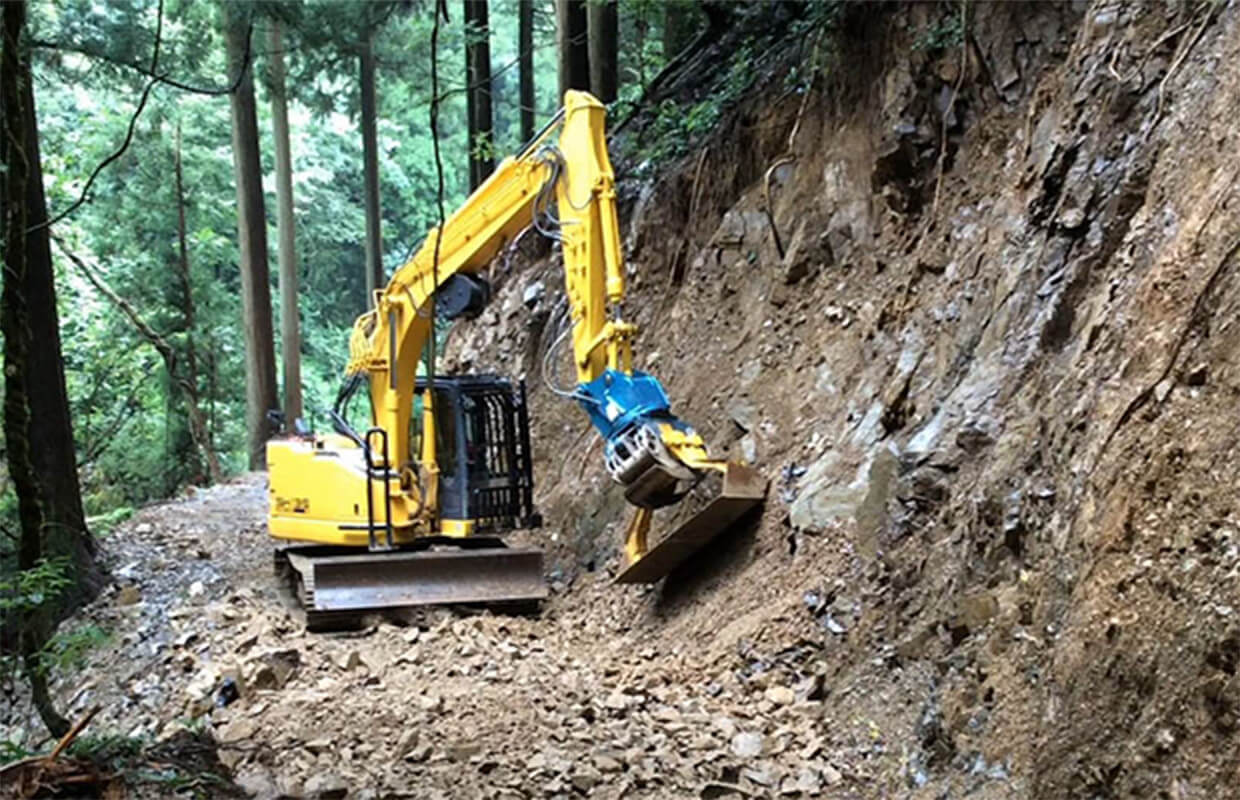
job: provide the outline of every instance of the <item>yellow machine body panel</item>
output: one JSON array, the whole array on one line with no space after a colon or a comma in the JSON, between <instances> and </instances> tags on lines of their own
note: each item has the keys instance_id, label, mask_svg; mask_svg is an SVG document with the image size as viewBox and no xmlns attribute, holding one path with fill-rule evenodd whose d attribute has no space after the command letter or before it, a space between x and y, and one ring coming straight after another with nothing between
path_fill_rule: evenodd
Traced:
<instances>
[{"instance_id":1,"label":"yellow machine body panel","mask_svg":"<svg viewBox=\"0 0 1240 800\"><path fill-rule=\"evenodd\" d=\"M383 520L385 498L381 481L367 481L365 460L361 448L344 437L332 436L330 441L301 438L272 441L267 448L270 502L269 533L277 539L366 548L369 543L366 494L369 489L376 519ZM418 515L420 508L415 495L399 491L398 479L392 479L390 488L393 533L397 544L407 544L430 531Z\"/></svg>"}]
</instances>

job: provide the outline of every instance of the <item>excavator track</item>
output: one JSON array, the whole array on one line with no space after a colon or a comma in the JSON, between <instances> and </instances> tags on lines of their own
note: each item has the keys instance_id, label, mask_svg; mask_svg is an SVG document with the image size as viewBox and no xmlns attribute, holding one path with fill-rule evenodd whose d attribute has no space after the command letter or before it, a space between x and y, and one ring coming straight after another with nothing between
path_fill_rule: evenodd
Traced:
<instances>
[{"instance_id":1,"label":"excavator track","mask_svg":"<svg viewBox=\"0 0 1240 800\"><path fill-rule=\"evenodd\" d=\"M467 540L467 547L432 548L427 542L388 552L370 552L347 548L318 546L293 546L275 551L276 578L304 613L308 631L321 631L356 627L372 614L431 605L481 605L516 611L537 606L548 594L542 571L543 551L503 547L496 539Z\"/></svg>"},{"instance_id":2,"label":"excavator track","mask_svg":"<svg viewBox=\"0 0 1240 800\"><path fill-rule=\"evenodd\" d=\"M315 609L313 575L312 571L307 582L306 577L292 566L287 549L276 549L275 554L275 572L277 584L288 603L305 624L308 631L313 632L354 629L362 625L368 613L351 611L321 611Z\"/></svg>"}]
</instances>

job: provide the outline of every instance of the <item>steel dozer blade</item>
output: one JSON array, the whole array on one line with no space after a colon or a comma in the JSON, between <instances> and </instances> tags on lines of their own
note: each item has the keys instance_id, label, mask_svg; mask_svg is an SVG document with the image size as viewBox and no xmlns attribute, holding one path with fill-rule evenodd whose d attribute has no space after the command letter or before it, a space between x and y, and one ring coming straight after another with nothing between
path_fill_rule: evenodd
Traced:
<instances>
[{"instance_id":1,"label":"steel dozer blade","mask_svg":"<svg viewBox=\"0 0 1240 800\"><path fill-rule=\"evenodd\" d=\"M283 555L300 584L300 600L309 622L337 619L364 612L442 604L524 604L540 602L549 595L543 576L543 554L542 550L492 547L476 549L427 550L333 553L331 548L289 549Z\"/></svg>"},{"instance_id":2,"label":"steel dozer blade","mask_svg":"<svg viewBox=\"0 0 1240 800\"><path fill-rule=\"evenodd\" d=\"M681 503L687 506L685 512L673 515L674 530L629 565L615 579L615 583L654 583L667 575L716 536L726 530L746 513L764 501L768 480L752 467L729 462L724 472L709 474Z\"/></svg>"}]
</instances>

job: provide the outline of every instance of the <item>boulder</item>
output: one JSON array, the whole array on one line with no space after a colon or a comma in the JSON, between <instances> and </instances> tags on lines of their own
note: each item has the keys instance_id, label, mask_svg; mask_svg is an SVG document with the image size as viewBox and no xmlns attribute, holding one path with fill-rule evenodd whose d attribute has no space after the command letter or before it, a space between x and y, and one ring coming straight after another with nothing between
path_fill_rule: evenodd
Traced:
<instances>
[{"instance_id":1,"label":"boulder","mask_svg":"<svg viewBox=\"0 0 1240 800\"><path fill-rule=\"evenodd\" d=\"M785 283L790 285L816 274L835 262L828 232L811 228L804 220L795 231L786 249L782 265Z\"/></svg>"},{"instance_id":2,"label":"boulder","mask_svg":"<svg viewBox=\"0 0 1240 800\"><path fill-rule=\"evenodd\" d=\"M761 733L752 731L745 731L733 735L731 742L731 749L734 755L743 758L753 758L758 756L762 753L764 738Z\"/></svg>"},{"instance_id":3,"label":"boulder","mask_svg":"<svg viewBox=\"0 0 1240 800\"><path fill-rule=\"evenodd\" d=\"M340 775L330 772L324 772L312 776L306 780L304 789L306 797L312 800L339 800L348 796L349 790L349 785Z\"/></svg>"}]
</instances>

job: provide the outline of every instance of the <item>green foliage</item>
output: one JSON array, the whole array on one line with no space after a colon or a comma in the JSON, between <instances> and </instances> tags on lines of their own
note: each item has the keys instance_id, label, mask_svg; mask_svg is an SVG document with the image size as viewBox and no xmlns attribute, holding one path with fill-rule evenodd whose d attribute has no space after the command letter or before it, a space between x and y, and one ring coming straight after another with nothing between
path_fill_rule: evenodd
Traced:
<instances>
[{"instance_id":1,"label":"green foliage","mask_svg":"<svg viewBox=\"0 0 1240 800\"><path fill-rule=\"evenodd\" d=\"M698 137L712 129L718 120L721 112L720 103L712 98L700 101L690 107L683 121L683 134L685 139L692 139Z\"/></svg>"},{"instance_id":2,"label":"green foliage","mask_svg":"<svg viewBox=\"0 0 1240 800\"><path fill-rule=\"evenodd\" d=\"M109 773L123 776L128 786L147 786L159 796L174 796L203 798L233 795L229 782L219 775L193 763L177 763L186 760L175 753L165 754L159 745L153 745L147 738L114 734L93 735L85 734L75 739L68 749L69 755L87 760Z\"/></svg>"},{"instance_id":3,"label":"green foliage","mask_svg":"<svg viewBox=\"0 0 1240 800\"><path fill-rule=\"evenodd\" d=\"M0 739L0 763L7 763L27 758L36 754L21 743L8 740Z\"/></svg>"},{"instance_id":4,"label":"green foliage","mask_svg":"<svg viewBox=\"0 0 1240 800\"><path fill-rule=\"evenodd\" d=\"M176 768L154 769L148 767L134 770L129 776L134 782L148 784L169 795L184 796L196 798L209 798L234 794L236 790L228 781L216 773L201 771L197 772L181 770Z\"/></svg>"},{"instance_id":5,"label":"green foliage","mask_svg":"<svg viewBox=\"0 0 1240 800\"><path fill-rule=\"evenodd\" d=\"M102 514L88 519L87 523L88 527L97 538L105 538L113 532L117 526L131 518L135 510L131 507L122 505Z\"/></svg>"},{"instance_id":6,"label":"green foliage","mask_svg":"<svg viewBox=\"0 0 1240 800\"><path fill-rule=\"evenodd\" d=\"M497 153L494 142L491 137L484 133L480 132L474 137L470 151L471 158L478 160L482 160L486 159L497 160L502 155Z\"/></svg>"},{"instance_id":7,"label":"green foliage","mask_svg":"<svg viewBox=\"0 0 1240 800\"><path fill-rule=\"evenodd\" d=\"M91 624L72 630L61 630L54 634L43 650L41 657L41 666L45 671L52 672L75 671L83 667L90 652L106 644L111 638L111 634L97 625Z\"/></svg>"},{"instance_id":8,"label":"green foliage","mask_svg":"<svg viewBox=\"0 0 1240 800\"><path fill-rule=\"evenodd\" d=\"M136 759L141 756L148 743L142 738L115 734L104 734L100 735L82 734L71 743L67 751L70 755L87 760L116 772L126 772Z\"/></svg>"},{"instance_id":9,"label":"green foliage","mask_svg":"<svg viewBox=\"0 0 1240 800\"><path fill-rule=\"evenodd\" d=\"M67 756L90 762L106 773L122 776L129 787L148 786L159 796L179 796L201 798L234 795L236 789L223 777L210 770L210 764L197 762L193 754L186 756L165 750L176 745L153 745L144 737L115 734L94 734L87 732L76 737L66 750ZM0 739L0 764L49 753L55 742L50 742L40 751L33 751L19 742ZM201 734L201 728L190 736L196 740ZM201 745L196 749L209 750L211 745Z\"/></svg>"},{"instance_id":10,"label":"green foliage","mask_svg":"<svg viewBox=\"0 0 1240 800\"><path fill-rule=\"evenodd\" d=\"M842 14L848 4L842 0L813 0L805 4L804 12L792 25L792 32L794 36L799 37L834 30L838 25Z\"/></svg>"},{"instance_id":11,"label":"green foliage","mask_svg":"<svg viewBox=\"0 0 1240 800\"><path fill-rule=\"evenodd\" d=\"M618 70L620 81L617 106L626 111L640 100L647 84L651 81L665 63L668 57L663 51L662 27L666 8L661 0L620 0L619 12L619 36L621 44L618 54Z\"/></svg>"},{"instance_id":12,"label":"green foliage","mask_svg":"<svg viewBox=\"0 0 1240 800\"><path fill-rule=\"evenodd\" d=\"M191 736L196 737L208 734L210 729L210 717L206 714L192 717L183 717L176 719L182 730L183 730Z\"/></svg>"},{"instance_id":13,"label":"green foliage","mask_svg":"<svg viewBox=\"0 0 1240 800\"><path fill-rule=\"evenodd\" d=\"M920 32L913 42L913 49L932 53L959 48L963 44L965 29L962 13L953 13L949 16L941 18Z\"/></svg>"},{"instance_id":14,"label":"green foliage","mask_svg":"<svg viewBox=\"0 0 1240 800\"><path fill-rule=\"evenodd\" d=\"M0 624L8 630L11 625L20 624L32 615L53 606L62 591L71 585L71 564L67 558L42 559L29 569L16 569L15 559L10 557L0 562ZM93 632L86 632L81 637L69 634L54 637L40 653L38 670L43 671L60 664L79 663L79 659L92 645L88 643L96 636ZM7 678L21 675L24 669L22 660L13 652L0 656L0 676Z\"/></svg>"},{"instance_id":15,"label":"green foliage","mask_svg":"<svg viewBox=\"0 0 1240 800\"><path fill-rule=\"evenodd\" d=\"M755 63L752 47L746 44L710 92L695 102L679 102L670 98L662 101L648 130L644 134L638 154L645 162L662 162L683 156L701 141L703 137L715 128L724 112L745 96L753 82L755 74Z\"/></svg>"},{"instance_id":16,"label":"green foliage","mask_svg":"<svg viewBox=\"0 0 1240 800\"><path fill-rule=\"evenodd\" d=\"M32 568L0 575L0 614L6 617L14 613L26 613L39 609L56 598L62 590L71 584L69 563L67 559L42 559Z\"/></svg>"}]
</instances>

